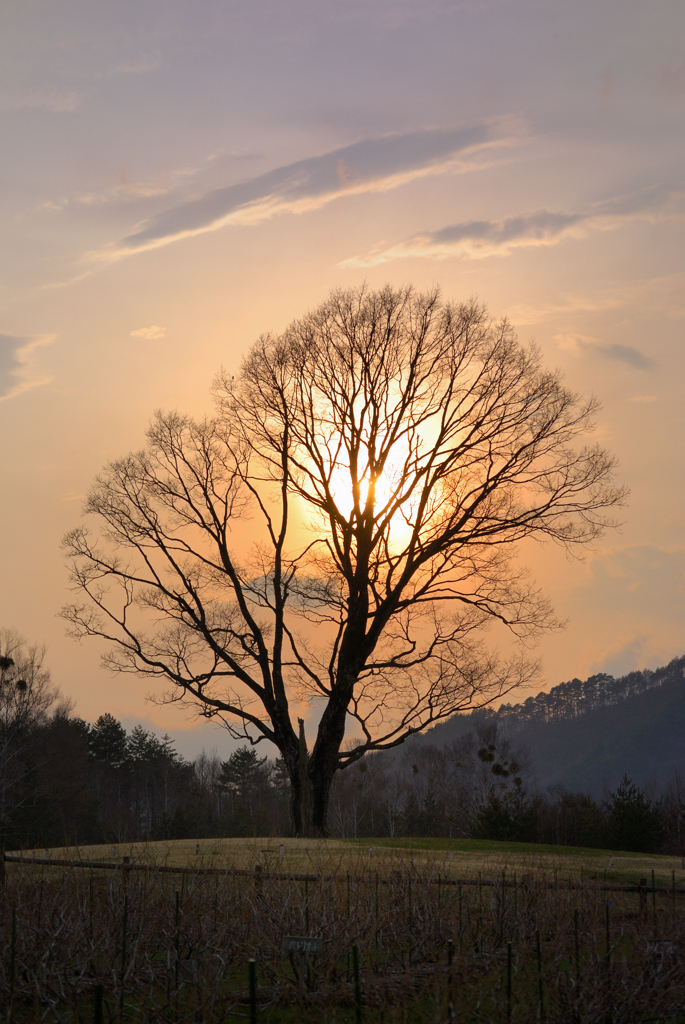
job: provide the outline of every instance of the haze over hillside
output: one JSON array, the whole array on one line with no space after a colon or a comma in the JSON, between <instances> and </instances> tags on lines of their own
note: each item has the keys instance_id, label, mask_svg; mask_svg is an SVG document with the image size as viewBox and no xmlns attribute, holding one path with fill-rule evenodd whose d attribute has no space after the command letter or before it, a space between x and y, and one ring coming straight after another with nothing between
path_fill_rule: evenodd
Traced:
<instances>
[{"instance_id":1,"label":"haze over hillside","mask_svg":"<svg viewBox=\"0 0 685 1024\"><path fill-rule=\"evenodd\" d=\"M640 785L664 784L675 770L685 774L685 656L655 670L635 671L618 679L601 673L585 680L573 679L516 705L506 704L496 710L456 716L414 741L444 746L475 727L482 720L497 721L506 736L528 749L535 767L538 784L543 788L557 784L600 797L616 786L624 772Z\"/></svg>"}]
</instances>

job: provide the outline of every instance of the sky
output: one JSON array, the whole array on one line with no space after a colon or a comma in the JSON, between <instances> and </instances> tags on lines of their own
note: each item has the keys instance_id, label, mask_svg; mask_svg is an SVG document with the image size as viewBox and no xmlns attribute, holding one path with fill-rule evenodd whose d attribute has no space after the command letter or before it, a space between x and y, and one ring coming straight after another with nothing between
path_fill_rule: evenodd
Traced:
<instances>
[{"instance_id":1,"label":"sky","mask_svg":"<svg viewBox=\"0 0 685 1024\"><path fill-rule=\"evenodd\" d=\"M260 333L280 330L340 286L439 285L448 300L481 299L495 317L508 316L522 341L537 343L546 365L561 369L571 387L602 400L595 434L620 460L619 479L632 490L620 530L609 533L580 562L551 547L530 547L525 557L567 627L542 641L543 687L578 676L656 666L685 653L685 417L682 388L685 359L685 5L679 0L345 0L120 0L110 5L62 0L3 0L0 11L0 455L2 549L0 623L46 646L53 679L90 721L105 711L172 735L188 757L205 747L225 754L233 745L218 728L146 701L149 683L106 673L96 643L79 645L66 637L59 610L70 598L59 540L81 521L81 500L105 463L143 445L145 427L157 408L200 414L211 411L209 386L220 366L232 371Z\"/></svg>"}]
</instances>

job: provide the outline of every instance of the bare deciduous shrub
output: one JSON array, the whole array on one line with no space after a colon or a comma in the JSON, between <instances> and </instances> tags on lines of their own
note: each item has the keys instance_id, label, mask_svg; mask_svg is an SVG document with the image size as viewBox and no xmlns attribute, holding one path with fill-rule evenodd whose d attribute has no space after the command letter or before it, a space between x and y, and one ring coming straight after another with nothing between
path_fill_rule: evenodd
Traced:
<instances>
[{"instance_id":1,"label":"bare deciduous shrub","mask_svg":"<svg viewBox=\"0 0 685 1024\"><path fill-rule=\"evenodd\" d=\"M611 905L597 883L571 888L542 873L516 878L505 873L463 884L436 874L419 877L406 869L380 878L361 857L354 872L287 880L270 875L266 865L255 877L225 873L180 875L11 865L1 899L2 944L0 998L17 1020L79 1021L88 1018L95 984L103 985L107 1020L221 1022L247 1012L247 959L257 960L259 1019L287 1006L294 1021L318 1008L326 1019L356 1001L350 949L356 945L360 955L363 1010L372 1019L405 1020L408 1004L418 1021L522 1022L536 1019L629 1024L643 1020L678 1021L685 999L683 896L676 893L611 893ZM315 956L283 953L282 942L287 935L321 937L321 952Z\"/></svg>"}]
</instances>

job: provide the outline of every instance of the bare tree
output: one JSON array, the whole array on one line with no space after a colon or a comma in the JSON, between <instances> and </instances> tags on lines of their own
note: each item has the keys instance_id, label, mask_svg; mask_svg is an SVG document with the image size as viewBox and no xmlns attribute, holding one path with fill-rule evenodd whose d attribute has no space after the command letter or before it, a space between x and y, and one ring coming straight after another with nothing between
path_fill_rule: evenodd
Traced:
<instances>
[{"instance_id":1,"label":"bare tree","mask_svg":"<svg viewBox=\"0 0 685 1024\"><path fill-rule=\"evenodd\" d=\"M437 293L387 289L338 292L279 336L260 337L235 378L223 373L216 382L217 416L199 423L175 413L156 415L143 450L110 464L91 490L84 511L99 522L100 536L85 527L70 532L65 542L80 600L64 610L74 636L104 637L115 645L105 659L110 667L172 682L165 699L190 704L207 717L221 717L235 735L274 742L289 769L296 831L325 833L329 787L335 772L458 711L483 706L530 678L531 664L523 651L500 658L483 644L483 629L498 621L524 649L556 623L548 605L513 558L519 542L533 536L576 549L596 539L624 494L612 484L614 461L602 448L582 442L597 406L566 389L557 373L543 370L536 350L520 346L507 322L493 323L482 306L444 304ZM293 718L306 700L313 703L319 720L311 751ZM357 742L342 744L351 729Z\"/></svg>"},{"instance_id":2,"label":"bare tree","mask_svg":"<svg viewBox=\"0 0 685 1024\"><path fill-rule=\"evenodd\" d=\"M58 689L51 685L49 671L44 667L45 649L27 643L15 630L2 628L0 632L0 846L9 826L11 815L28 795L25 784L32 770L46 760L39 756L31 760L27 756L33 746L36 729L47 722L50 711L54 710L59 697ZM59 709L65 714L71 709L68 703L62 703Z\"/></svg>"}]
</instances>

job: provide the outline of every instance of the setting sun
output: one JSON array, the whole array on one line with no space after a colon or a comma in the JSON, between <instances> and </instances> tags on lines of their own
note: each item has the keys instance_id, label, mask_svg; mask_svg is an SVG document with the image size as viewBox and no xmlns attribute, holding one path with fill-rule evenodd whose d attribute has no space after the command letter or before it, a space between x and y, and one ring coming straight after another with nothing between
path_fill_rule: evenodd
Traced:
<instances>
[{"instance_id":1,"label":"setting sun","mask_svg":"<svg viewBox=\"0 0 685 1024\"><path fill-rule=\"evenodd\" d=\"M412 495L398 504L402 491L402 481L407 479L404 473L407 456L406 444L403 449L398 444L386 461L383 471L373 484L373 493L371 501L371 514L379 527L390 516L387 531L389 543L396 553L406 546L411 537L413 529L413 511L416 499ZM371 482L368 462L354 480L349 465L335 464L330 473L330 493L338 509L345 519L350 519L355 508L354 491L358 491L357 507L361 510L366 510Z\"/></svg>"}]
</instances>

